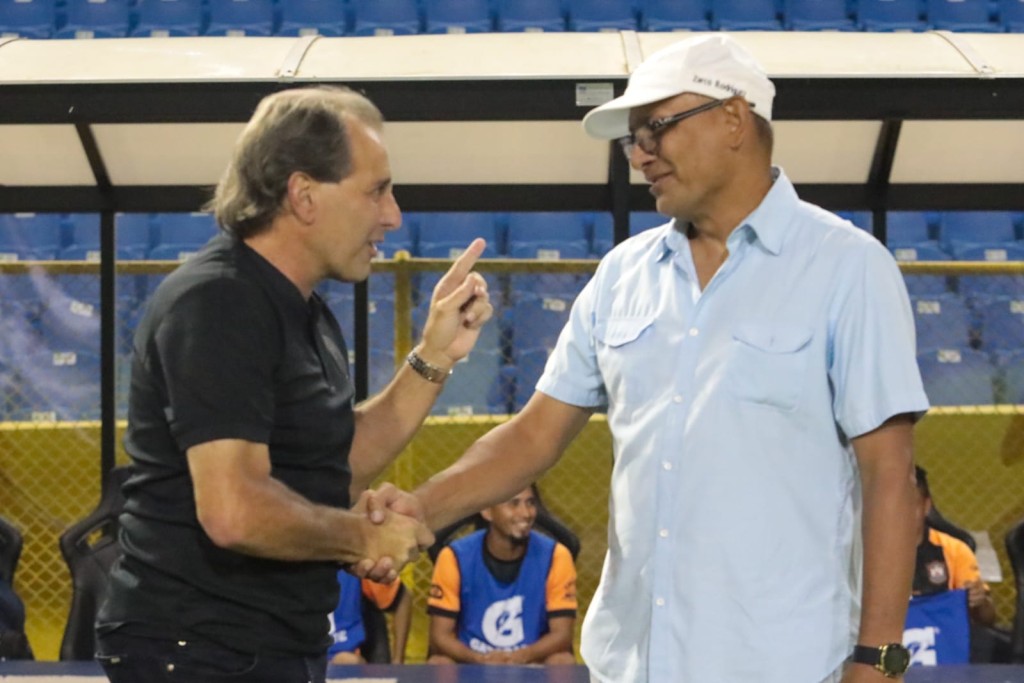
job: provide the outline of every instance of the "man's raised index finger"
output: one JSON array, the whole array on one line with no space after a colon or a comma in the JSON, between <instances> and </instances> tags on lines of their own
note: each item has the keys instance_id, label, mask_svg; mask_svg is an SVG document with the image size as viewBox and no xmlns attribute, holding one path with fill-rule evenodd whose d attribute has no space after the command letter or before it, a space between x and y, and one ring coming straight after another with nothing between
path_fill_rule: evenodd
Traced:
<instances>
[{"instance_id":1,"label":"man's raised index finger","mask_svg":"<svg viewBox=\"0 0 1024 683\"><path fill-rule=\"evenodd\" d=\"M454 262L447 274L455 277L460 281L470 273L486 247L486 241L482 238L476 238L458 258Z\"/></svg>"}]
</instances>

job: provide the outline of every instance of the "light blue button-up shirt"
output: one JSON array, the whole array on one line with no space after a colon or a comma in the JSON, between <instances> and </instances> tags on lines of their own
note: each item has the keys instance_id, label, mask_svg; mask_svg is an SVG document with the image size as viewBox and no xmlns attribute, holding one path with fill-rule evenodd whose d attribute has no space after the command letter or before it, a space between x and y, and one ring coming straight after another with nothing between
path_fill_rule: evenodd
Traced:
<instances>
[{"instance_id":1,"label":"light blue button-up shirt","mask_svg":"<svg viewBox=\"0 0 1024 683\"><path fill-rule=\"evenodd\" d=\"M859 480L850 439L875 429L891 416L928 409L916 362L913 320L903 280L890 254L874 238L832 214L800 201L787 177L779 171L764 201L727 239L728 259L701 292L687 237L670 223L630 239L607 255L577 302L536 388L570 405L607 406L615 459L611 483L609 545L601 581L584 621L582 653L596 680L612 683L818 683L835 670L851 651L859 621Z\"/></svg>"}]
</instances>

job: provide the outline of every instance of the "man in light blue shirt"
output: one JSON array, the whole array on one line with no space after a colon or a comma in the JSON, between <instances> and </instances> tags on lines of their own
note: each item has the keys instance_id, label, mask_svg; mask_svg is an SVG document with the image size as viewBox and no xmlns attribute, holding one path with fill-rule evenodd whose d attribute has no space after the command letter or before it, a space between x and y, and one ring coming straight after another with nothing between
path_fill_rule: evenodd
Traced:
<instances>
[{"instance_id":1,"label":"man in light blue shirt","mask_svg":"<svg viewBox=\"0 0 1024 683\"><path fill-rule=\"evenodd\" d=\"M901 275L884 246L831 213L800 201L784 172L771 166L773 85L751 56L725 35L683 40L653 55L634 73L623 96L589 113L583 125L595 137L621 140L632 167L645 175L660 212L674 220L622 243L607 256L578 300L530 402L521 413L479 440L460 461L393 506L414 508L436 527L518 491L552 465L598 407L606 405L614 446L608 549L600 586L586 615L581 652L596 682L863 683L899 678L904 667L899 650L917 543L911 425L928 408L915 360L913 319Z\"/></svg>"}]
</instances>

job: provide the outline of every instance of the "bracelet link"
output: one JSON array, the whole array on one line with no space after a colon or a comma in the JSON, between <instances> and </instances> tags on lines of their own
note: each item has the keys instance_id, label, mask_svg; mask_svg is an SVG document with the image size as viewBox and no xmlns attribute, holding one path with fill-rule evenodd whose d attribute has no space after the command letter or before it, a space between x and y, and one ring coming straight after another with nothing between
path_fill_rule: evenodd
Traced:
<instances>
[{"instance_id":1,"label":"bracelet link","mask_svg":"<svg viewBox=\"0 0 1024 683\"><path fill-rule=\"evenodd\" d=\"M406 358L408 364L415 372L428 381L438 384L444 384L445 380L452 374L452 369L446 370L428 362L419 356L415 351L411 351Z\"/></svg>"}]
</instances>

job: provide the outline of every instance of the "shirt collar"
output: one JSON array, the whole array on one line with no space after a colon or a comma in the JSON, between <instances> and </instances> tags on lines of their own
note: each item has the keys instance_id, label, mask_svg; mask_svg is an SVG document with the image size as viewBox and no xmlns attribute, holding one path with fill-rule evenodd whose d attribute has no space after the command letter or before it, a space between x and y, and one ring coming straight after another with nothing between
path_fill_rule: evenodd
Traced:
<instances>
[{"instance_id":1,"label":"shirt collar","mask_svg":"<svg viewBox=\"0 0 1024 683\"><path fill-rule=\"evenodd\" d=\"M799 198L791 182L781 168L773 166L771 170L773 179L771 188L757 208L746 217L728 238L730 243L746 239L745 235L749 232L773 255L781 253L787 232L789 219L797 205ZM674 218L670 223L662 228L663 233L660 240L661 248L656 251L656 260L662 260L672 253L681 251L684 247L686 236L684 231L676 229L676 222Z\"/></svg>"}]
</instances>

